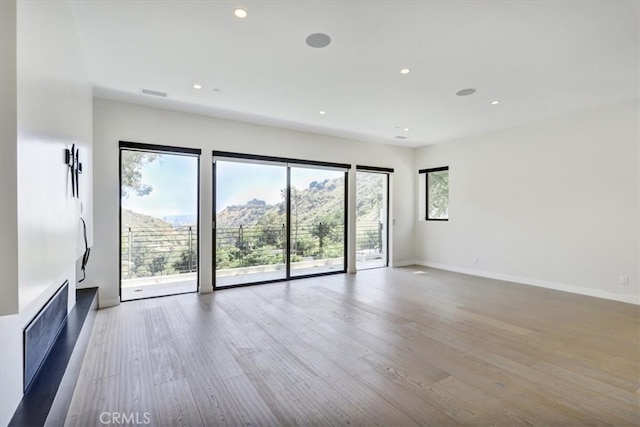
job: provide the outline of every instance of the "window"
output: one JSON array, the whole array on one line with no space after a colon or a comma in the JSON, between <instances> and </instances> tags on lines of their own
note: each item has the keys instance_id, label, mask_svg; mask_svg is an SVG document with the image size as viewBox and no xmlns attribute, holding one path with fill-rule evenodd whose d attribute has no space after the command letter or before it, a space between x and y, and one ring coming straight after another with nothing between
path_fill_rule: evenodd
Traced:
<instances>
[{"instance_id":1,"label":"window","mask_svg":"<svg viewBox=\"0 0 640 427\"><path fill-rule=\"evenodd\" d=\"M120 141L120 298L124 301L198 291L199 227L199 170L201 150L183 147L176 147Z\"/></svg>"},{"instance_id":2,"label":"window","mask_svg":"<svg viewBox=\"0 0 640 427\"><path fill-rule=\"evenodd\" d=\"M219 288L277 281L322 274L345 273L347 268L347 228L348 172L350 165L306 160L214 151L213 156L214 243L215 287Z\"/></svg>"},{"instance_id":3,"label":"window","mask_svg":"<svg viewBox=\"0 0 640 427\"><path fill-rule=\"evenodd\" d=\"M426 220L448 221L449 195L449 176L448 167L439 167L437 168L419 170L420 174L425 173L426 177Z\"/></svg>"},{"instance_id":4,"label":"window","mask_svg":"<svg viewBox=\"0 0 640 427\"><path fill-rule=\"evenodd\" d=\"M389 232L388 225L389 207L388 203L389 197L389 178L394 169L357 165L356 188L356 269L361 270L388 266L388 248Z\"/></svg>"}]
</instances>

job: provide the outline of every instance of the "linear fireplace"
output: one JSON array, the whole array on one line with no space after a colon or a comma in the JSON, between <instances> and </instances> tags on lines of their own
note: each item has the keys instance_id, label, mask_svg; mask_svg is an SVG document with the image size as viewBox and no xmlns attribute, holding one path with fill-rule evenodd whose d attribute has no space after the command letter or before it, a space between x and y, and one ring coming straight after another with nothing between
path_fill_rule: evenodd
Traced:
<instances>
[{"instance_id":1,"label":"linear fireplace","mask_svg":"<svg viewBox=\"0 0 640 427\"><path fill-rule=\"evenodd\" d=\"M26 391L31 383L51 348L66 321L68 312L68 290L69 282L65 281L57 291L24 329L24 391Z\"/></svg>"}]
</instances>

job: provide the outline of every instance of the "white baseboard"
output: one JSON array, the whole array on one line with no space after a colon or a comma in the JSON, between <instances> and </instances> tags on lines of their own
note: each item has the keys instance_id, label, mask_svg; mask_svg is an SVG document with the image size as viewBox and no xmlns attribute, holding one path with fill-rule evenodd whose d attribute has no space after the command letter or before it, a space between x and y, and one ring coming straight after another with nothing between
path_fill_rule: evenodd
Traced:
<instances>
[{"instance_id":1,"label":"white baseboard","mask_svg":"<svg viewBox=\"0 0 640 427\"><path fill-rule=\"evenodd\" d=\"M213 286L200 286L199 293L201 294L205 294L212 293L213 291Z\"/></svg>"},{"instance_id":2,"label":"white baseboard","mask_svg":"<svg viewBox=\"0 0 640 427\"><path fill-rule=\"evenodd\" d=\"M395 268L398 267L404 267L412 265L417 265L418 263L417 261L411 260L409 261L395 261L391 263L391 267Z\"/></svg>"},{"instance_id":3,"label":"white baseboard","mask_svg":"<svg viewBox=\"0 0 640 427\"><path fill-rule=\"evenodd\" d=\"M618 294L597 289L579 287L579 286L546 281L542 280L477 270L461 267L434 263L426 261L416 261L414 264L427 267L439 269L488 278L545 288L594 297L612 300L639 305L640 305L640 296L636 295L622 294Z\"/></svg>"},{"instance_id":4,"label":"white baseboard","mask_svg":"<svg viewBox=\"0 0 640 427\"><path fill-rule=\"evenodd\" d=\"M100 309L105 308L116 306L120 304L120 298L118 297L119 298L109 299L100 299L99 302L99 307Z\"/></svg>"}]
</instances>

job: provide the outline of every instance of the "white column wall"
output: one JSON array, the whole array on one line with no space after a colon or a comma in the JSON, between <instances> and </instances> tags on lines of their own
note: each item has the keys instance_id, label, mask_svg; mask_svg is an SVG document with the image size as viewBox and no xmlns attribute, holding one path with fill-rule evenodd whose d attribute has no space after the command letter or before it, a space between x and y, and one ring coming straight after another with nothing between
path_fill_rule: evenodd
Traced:
<instances>
[{"instance_id":1,"label":"white column wall","mask_svg":"<svg viewBox=\"0 0 640 427\"><path fill-rule=\"evenodd\" d=\"M2 133L0 163L1 198L0 206L2 271L0 277L0 426L7 425L23 395L23 330L65 280L69 281L69 310L74 307L76 286L75 263L84 250L79 216L82 209L89 227L89 241L92 242L92 180L92 92L68 3L55 1L43 2L1 0L0 5L0 29L2 56L0 71ZM85 169L81 179L82 200L71 198L68 167L64 163L64 149L76 143Z\"/></svg>"}]
</instances>

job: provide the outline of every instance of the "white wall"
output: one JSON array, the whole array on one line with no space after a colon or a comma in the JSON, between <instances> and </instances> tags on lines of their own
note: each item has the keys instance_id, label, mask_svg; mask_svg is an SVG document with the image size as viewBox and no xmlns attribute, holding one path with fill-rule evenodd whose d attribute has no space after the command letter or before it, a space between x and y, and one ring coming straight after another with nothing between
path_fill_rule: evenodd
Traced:
<instances>
[{"instance_id":1,"label":"white wall","mask_svg":"<svg viewBox=\"0 0 640 427\"><path fill-rule=\"evenodd\" d=\"M86 217L91 218L92 160L92 90L89 84L76 32L68 5L61 2L18 2L18 204L20 307L25 308L52 284L51 279L67 269L82 253L80 238L81 225L80 218L81 202L73 198L71 192L71 176L63 161L63 152L73 144L80 148L80 159L86 172L81 175L80 189Z\"/></svg>"},{"instance_id":2,"label":"white wall","mask_svg":"<svg viewBox=\"0 0 640 427\"><path fill-rule=\"evenodd\" d=\"M417 149L416 169L443 166L450 166L450 220L446 222L424 221L424 176L413 175L420 184L417 188L418 210L415 246L416 262L426 265L630 302L640 303L640 284L639 131L638 103L631 102L582 112L541 122ZM630 285L619 284L622 275L630 277Z\"/></svg>"},{"instance_id":3,"label":"white wall","mask_svg":"<svg viewBox=\"0 0 640 427\"><path fill-rule=\"evenodd\" d=\"M202 149L201 168L201 224L210 224L212 215L211 150L219 150L315 160L396 168L393 180L396 189L392 201L393 217L397 220L392 232L395 245L392 260L397 264L412 259L411 246L414 218L414 200L407 194L413 194L414 150L270 127L164 110L101 99L94 99L94 147L96 159L94 189L96 195L95 206L95 245L88 271L88 282L100 286L100 305L105 306L118 303L119 281L118 275L119 243L118 211L119 205L118 144L120 140L175 146L183 146ZM211 258L211 227L202 227L201 256L201 287L210 287L212 283Z\"/></svg>"},{"instance_id":4,"label":"white wall","mask_svg":"<svg viewBox=\"0 0 640 427\"><path fill-rule=\"evenodd\" d=\"M0 316L17 313L19 305L18 292L17 226L17 123L16 100L17 79L16 72L16 5L15 0L0 2L0 65L0 220Z\"/></svg>"},{"instance_id":5,"label":"white wall","mask_svg":"<svg viewBox=\"0 0 640 427\"><path fill-rule=\"evenodd\" d=\"M13 106L16 132L9 142L3 133L2 162L3 178L7 162L9 172L17 166L17 178L5 196L3 182L2 210L17 209L17 240L5 241L4 229L2 239L2 257L6 252L17 254L15 269L18 279L11 283L3 280L1 295L18 294L19 314L0 316L0 426L7 425L22 396L23 383L22 379L23 363L22 330L64 281L69 280L69 309L75 304L75 263L82 253L81 223L79 219L81 202L71 197L68 169L64 164L63 149L74 143L80 146L81 160L84 164L86 172L81 179L82 202L88 223L92 224L91 178L92 162L92 95L73 21L67 4L62 2L35 2L19 1L17 5L16 29L17 51L17 96ZM3 42L6 30L4 12L6 2L3 0L2 34ZM11 200L17 191L17 203ZM5 159L5 144L16 146L7 148ZM3 54L3 77L6 58ZM3 94L2 104L4 110L6 101Z\"/></svg>"}]
</instances>

